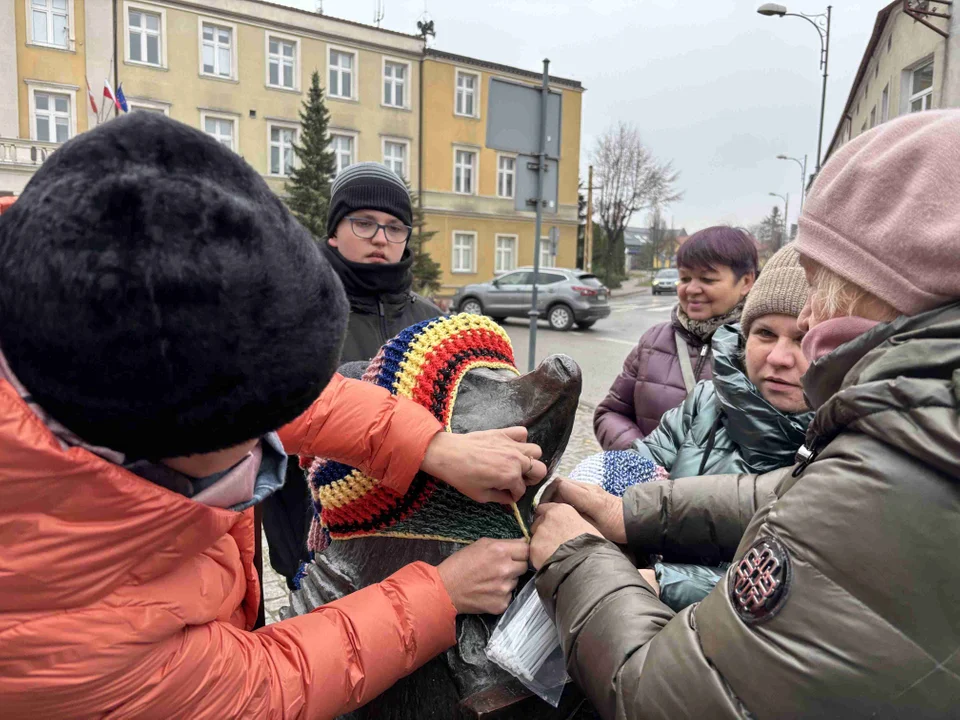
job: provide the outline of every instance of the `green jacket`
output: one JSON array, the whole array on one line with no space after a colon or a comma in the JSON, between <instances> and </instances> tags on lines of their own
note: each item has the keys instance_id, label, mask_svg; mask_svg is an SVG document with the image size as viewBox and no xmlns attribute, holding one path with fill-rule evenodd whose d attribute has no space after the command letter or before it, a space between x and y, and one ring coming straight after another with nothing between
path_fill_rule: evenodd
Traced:
<instances>
[{"instance_id":1,"label":"green jacket","mask_svg":"<svg viewBox=\"0 0 960 720\"><path fill-rule=\"evenodd\" d=\"M538 592L558 623L569 672L605 718L926 718L955 716L960 705L960 605L957 601L960 552L960 302L878 327L815 363L805 377L806 394L817 413L808 435L804 463L765 475L715 476L645 484L629 488L623 502L629 547L636 554L662 553L668 560L731 560L734 565L705 600L676 614L660 602L619 548L595 536L581 536L559 548L537 575Z\"/></svg>"},{"instance_id":2,"label":"green jacket","mask_svg":"<svg viewBox=\"0 0 960 720\"><path fill-rule=\"evenodd\" d=\"M748 378L742 366L742 338L736 326L726 326L717 330L712 340L713 362L713 379L699 383L683 404L665 413L658 427L642 441L655 461L668 470L672 479L722 473L768 472L791 464L803 442L814 413L786 414L772 406Z\"/></svg>"}]
</instances>

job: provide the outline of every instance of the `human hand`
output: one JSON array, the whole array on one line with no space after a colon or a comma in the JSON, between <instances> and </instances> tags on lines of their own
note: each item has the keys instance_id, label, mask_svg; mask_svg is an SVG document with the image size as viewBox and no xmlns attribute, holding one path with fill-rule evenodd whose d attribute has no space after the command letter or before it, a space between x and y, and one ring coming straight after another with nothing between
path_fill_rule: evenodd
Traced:
<instances>
[{"instance_id":1,"label":"human hand","mask_svg":"<svg viewBox=\"0 0 960 720\"><path fill-rule=\"evenodd\" d=\"M556 551L561 545L583 534L590 534L602 537L600 533L589 523L570 505L548 503L538 505L536 512L537 518L532 527L532 536L530 546L530 560L537 571Z\"/></svg>"},{"instance_id":2,"label":"human hand","mask_svg":"<svg viewBox=\"0 0 960 720\"><path fill-rule=\"evenodd\" d=\"M622 499L610 494L597 485L558 478L546 488L542 502L557 503L565 503L571 506L607 539L614 543L625 544L627 540L624 520Z\"/></svg>"},{"instance_id":3,"label":"human hand","mask_svg":"<svg viewBox=\"0 0 960 720\"><path fill-rule=\"evenodd\" d=\"M645 568L638 571L642 578L650 585L657 597L659 598L660 588L656 578L656 570L649 568Z\"/></svg>"},{"instance_id":4,"label":"human hand","mask_svg":"<svg viewBox=\"0 0 960 720\"><path fill-rule=\"evenodd\" d=\"M525 540L495 540L483 538L455 553L439 564L438 569L441 579L458 613L463 614L477 614L481 613L502 614L509 604L518 580L528 569L529 548Z\"/></svg>"},{"instance_id":5,"label":"human hand","mask_svg":"<svg viewBox=\"0 0 960 720\"><path fill-rule=\"evenodd\" d=\"M546 466L540 461L541 449L536 445L527 443L527 430L523 426L504 429L481 431L464 434L438 433L428 447L421 468L425 472L447 483L475 501L509 504L523 497L527 485L535 485L546 476Z\"/></svg>"}]
</instances>

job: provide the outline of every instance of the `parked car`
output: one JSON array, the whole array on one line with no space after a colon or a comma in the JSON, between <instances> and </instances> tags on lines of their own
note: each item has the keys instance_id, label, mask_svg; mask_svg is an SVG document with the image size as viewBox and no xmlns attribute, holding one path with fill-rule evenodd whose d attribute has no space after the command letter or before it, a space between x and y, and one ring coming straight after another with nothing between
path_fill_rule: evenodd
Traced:
<instances>
[{"instance_id":1,"label":"parked car","mask_svg":"<svg viewBox=\"0 0 960 720\"><path fill-rule=\"evenodd\" d=\"M608 317L611 311L608 301L609 291L595 275L584 271L556 268L542 268L539 273L538 288L538 306L539 316L546 319L553 330L567 331L575 324L582 329L590 328L600 319ZM532 302L534 270L528 267L518 269L488 282L468 285L460 289L454 297L453 306L461 312L488 315L498 322L508 317L527 318Z\"/></svg>"},{"instance_id":2,"label":"parked car","mask_svg":"<svg viewBox=\"0 0 960 720\"><path fill-rule=\"evenodd\" d=\"M652 282L652 295L659 295L664 293L671 294L676 294L679 281L679 273L677 268L666 268L658 271L655 276Z\"/></svg>"}]
</instances>

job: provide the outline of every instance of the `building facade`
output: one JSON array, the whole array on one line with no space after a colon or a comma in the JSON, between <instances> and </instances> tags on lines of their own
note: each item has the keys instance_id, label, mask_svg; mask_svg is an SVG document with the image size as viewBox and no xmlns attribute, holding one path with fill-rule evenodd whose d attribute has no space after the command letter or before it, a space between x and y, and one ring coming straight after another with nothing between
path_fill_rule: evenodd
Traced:
<instances>
[{"instance_id":1,"label":"building facade","mask_svg":"<svg viewBox=\"0 0 960 720\"><path fill-rule=\"evenodd\" d=\"M340 169L358 161L380 161L407 179L414 191L422 191L428 230L437 232L427 249L442 266L445 290L533 261L534 208L516 210L512 201L521 172L509 165L512 158L486 147L487 84L492 76L537 86L536 73L425 50L423 38L253 0L5 0L0 3L0 158L0 194L19 194L34 171L60 143L117 114L102 95L104 79L123 89L130 111L158 112L205 131L245 158L281 197L295 158L293 147L299 136L299 114L314 71L318 72L330 115L330 141ZM558 202L545 213L544 236L555 226L560 234L555 252L544 254L544 264L575 264L581 86L573 81L555 80L555 87L562 95L562 135L558 163ZM98 113L94 111L86 90L88 78Z\"/></svg>"},{"instance_id":2,"label":"building facade","mask_svg":"<svg viewBox=\"0 0 960 720\"><path fill-rule=\"evenodd\" d=\"M960 17L949 3L895 0L878 13L872 34L851 88L842 115L826 153L826 158L851 139L888 120L905 114L933 109L960 106L960 62L954 58L960 50Z\"/></svg>"},{"instance_id":3,"label":"building facade","mask_svg":"<svg viewBox=\"0 0 960 720\"><path fill-rule=\"evenodd\" d=\"M491 140L491 104L498 82L539 89L542 76L536 73L428 49L423 60L423 173L421 194L428 229L436 232L429 245L431 255L442 262L444 290L494 277L519 267L534 265L535 239L535 204L527 203L532 186L523 179L529 176L528 157L521 152L498 149ZM581 101L584 88L576 81L551 78L550 89L559 102L558 156L547 172L556 168L556 200L544 206L540 266L575 267L577 246ZM557 246L548 238L553 227Z\"/></svg>"}]
</instances>

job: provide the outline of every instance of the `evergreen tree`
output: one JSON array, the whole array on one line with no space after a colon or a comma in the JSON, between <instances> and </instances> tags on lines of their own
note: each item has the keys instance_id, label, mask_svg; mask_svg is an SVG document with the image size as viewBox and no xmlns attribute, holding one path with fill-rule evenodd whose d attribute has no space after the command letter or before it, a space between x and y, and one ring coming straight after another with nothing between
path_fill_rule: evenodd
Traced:
<instances>
[{"instance_id":1,"label":"evergreen tree","mask_svg":"<svg viewBox=\"0 0 960 720\"><path fill-rule=\"evenodd\" d=\"M318 72L314 70L308 95L300 112L301 131L294 149L299 162L292 172L286 187L288 195L287 203L294 215L316 238L323 238L326 233L326 224L329 208L331 183L336 173L335 157L328 144L329 111L326 109Z\"/></svg>"},{"instance_id":2,"label":"evergreen tree","mask_svg":"<svg viewBox=\"0 0 960 720\"><path fill-rule=\"evenodd\" d=\"M425 246L436 233L432 231L425 231L425 215L419 201L419 196L411 191L411 201L413 209L412 234L409 242L409 246L414 259L412 267L413 279L413 290L419 294L429 297L439 291L442 286L440 281L441 273L440 264L433 259Z\"/></svg>"}]
</instances>

